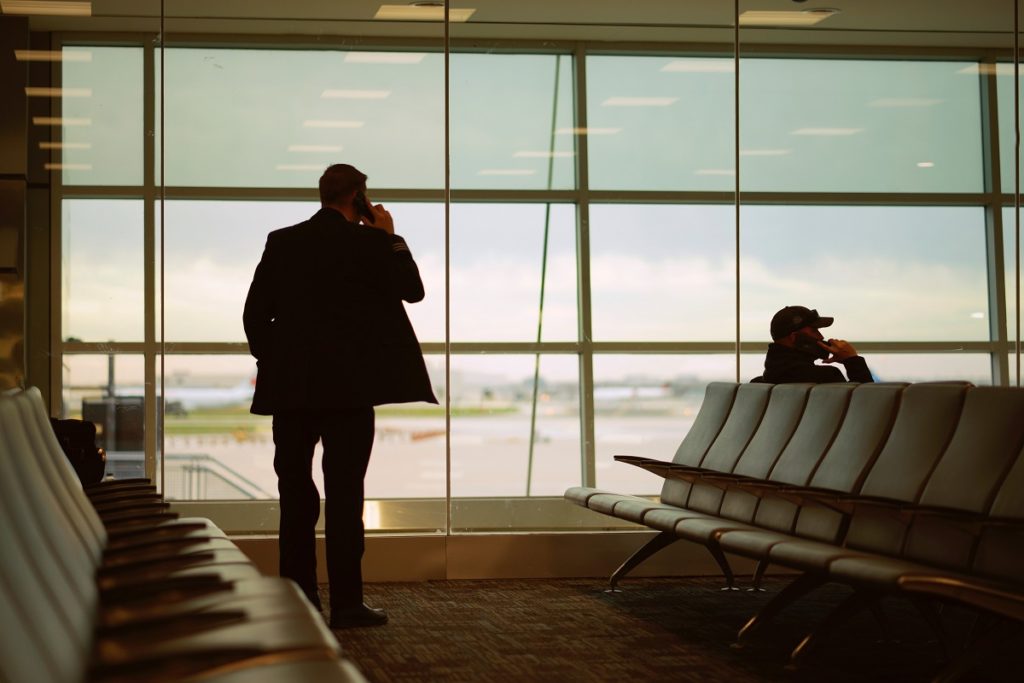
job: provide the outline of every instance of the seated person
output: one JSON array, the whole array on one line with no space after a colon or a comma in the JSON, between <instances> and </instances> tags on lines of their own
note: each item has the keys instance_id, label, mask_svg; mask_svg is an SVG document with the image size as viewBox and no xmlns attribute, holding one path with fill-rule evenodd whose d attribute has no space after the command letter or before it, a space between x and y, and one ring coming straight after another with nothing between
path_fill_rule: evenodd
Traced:
<instances>
[{"instance_id":1,"label":"seated person","mask_svg":"<svg viewBox=\"0 0 1024 683\"><path fill-rule=\"evenodd\" d=\"M752 381L775 383L788 383L807 382L816 383L855 382L868 383L874 381L865 361L850 343L841 339L825 339L818 329L833 325L834 318L819 316L818 311L801 306L787 306L774 314L770 327L773 343L769 345L765 361L764 374ZM815 364L818 359L826 363L838 363L844 365L849 381L838 368Z\"/></svg>"}]
</instances>

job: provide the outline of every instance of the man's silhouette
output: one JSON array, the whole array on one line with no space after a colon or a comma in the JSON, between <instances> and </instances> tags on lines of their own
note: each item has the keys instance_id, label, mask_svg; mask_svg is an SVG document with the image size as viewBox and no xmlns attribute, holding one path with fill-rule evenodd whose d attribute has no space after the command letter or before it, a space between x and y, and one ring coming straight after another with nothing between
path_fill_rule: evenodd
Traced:
<instances>
[{"instance_id":1,"label":"man's silhouette","mask_svg":"<svg viewBox=\"0 0 1024 683\"><path fill-rule=\"evenodd\" d=\"M366 176L348 164L330 165L318 182L322 208L308 220L270 233L246 300L243 320L250 351L257 360L258 372L251 412L273 416L274 464L280 483L280 574L295 581L318 608L314 529L320 512L320 495L312 479L311 465L316 442L323 442L326 548L333 628L386 623L385 611L370 608L363 603L361 561L364 546L363 483L374 439L374 405L425 400L436 404L418 342L401 302L418 303L425 296L418 269L404 240L395 234L392 216L380 205L372 206L365 200Z\"/></svg>"}]
</instances>

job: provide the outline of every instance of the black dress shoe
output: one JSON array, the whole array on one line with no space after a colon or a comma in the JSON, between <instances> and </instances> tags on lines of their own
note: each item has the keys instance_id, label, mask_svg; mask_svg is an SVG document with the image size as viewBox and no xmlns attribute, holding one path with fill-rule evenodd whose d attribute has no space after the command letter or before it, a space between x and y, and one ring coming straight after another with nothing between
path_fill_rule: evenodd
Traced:
<instances>
[{"instance_id":1,"label":"black dress shoe","mask_svg":"<svg viewBox=\"0 0 1024 683\"><path fill-rule=\"evenodd\" d=\"M356 607L333 609L329 626L333 629L339 629L385 625L388 621L388 614L382 609L371 608L364 603Z\"/></svg>"}]
</instances>

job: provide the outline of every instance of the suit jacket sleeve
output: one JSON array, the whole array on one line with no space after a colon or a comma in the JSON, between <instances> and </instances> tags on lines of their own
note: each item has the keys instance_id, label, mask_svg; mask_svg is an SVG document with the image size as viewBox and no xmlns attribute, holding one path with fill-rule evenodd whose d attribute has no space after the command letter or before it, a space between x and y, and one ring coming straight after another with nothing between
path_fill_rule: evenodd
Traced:
<instances>
[{"instance_id":1,"label":"suit jacket sleeve","mask_svg":"<svg viewBox=\"0 0 1024 683\"><path fill-rule=\"evenodd\" d=\"M397 296L409 303L415 303L421 301L425 295L424 289L418 268L404 239L397 235L392 235L389 240L393 258L389 259L391 267L390 280Z\"/></svg>"},{"instance_id":2,"label":"suit jacket sleeve","mask_svg":"<svg viewBox=\"0 0 1024 683\"><path fill-rule=\"evenodd\" d=\"M243 315L243 324L251 355L258 360L265 355L270 344L271 326L275 316L272 282L273 255L272 234L268 239L262 256L254 274L245 303Z\"/></svg>"}]
</instances>

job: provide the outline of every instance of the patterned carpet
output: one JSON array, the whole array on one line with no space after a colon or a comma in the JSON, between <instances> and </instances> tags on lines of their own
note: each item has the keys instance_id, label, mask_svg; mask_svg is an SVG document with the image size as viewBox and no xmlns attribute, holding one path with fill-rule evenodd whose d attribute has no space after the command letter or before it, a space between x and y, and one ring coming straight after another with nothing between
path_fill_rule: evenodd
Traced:
<instances>
[{"instance_id":1,"label":"patterned carpet","mask_svg":"<svg viewBox=\"0 0 1024 683\"><path fill-rule=\"evenodd\" d=\"M787 610L744 649L730 648L739 627L785 583L782 579L766 580L767 592L722 592L720 579L664 578L624 580L621 593L608 594L601 579L439 581L420 583L378 583L366 585L367 603L388 609L391 623L383 627L337 631L345 651L372 683L433 681L676 681L731 682L764 681L905 682L928 681L942 667L940 649L916 611L896 599L883 603L889 637L870 615L860 615L843 627L796 671L786 670L788 654L805 633L850 592L841 586L826 586ZM955 633L963 633L969 624L968 615L948 610L944 616ZM994 674L967 680L1021 680Z\"/></svg>"}]
</instances>

